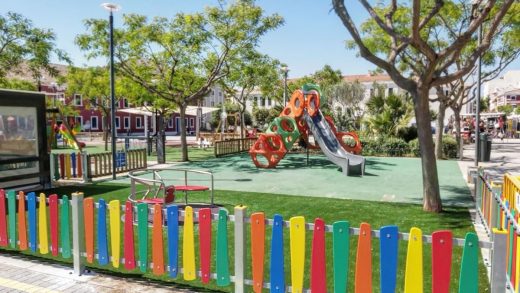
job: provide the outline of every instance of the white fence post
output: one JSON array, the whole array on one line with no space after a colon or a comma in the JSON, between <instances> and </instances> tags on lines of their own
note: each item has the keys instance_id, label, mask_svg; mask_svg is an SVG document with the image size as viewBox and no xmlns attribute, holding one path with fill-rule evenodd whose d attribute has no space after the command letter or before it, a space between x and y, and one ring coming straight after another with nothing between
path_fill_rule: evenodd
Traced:
<instances>
[{"instance_id":1,"label":"white fence post","mask_svg":"<svg viewBox=\"0 0 520 293\"><path fill-rule=\"evenodd\" d=\"M501 293L506 292L507 275L506 266L507 235L507 231L494 228L493 231L493 243L491 263L491 293Z\"/></svg>"},{"instance_id":2,"label":"white fence post","mask_svg":"<svg viewBox=\"0 0 520 293\"><path fill-rule=\"evenodd\" d=\"M234 226L234 240L235 238L234 249L235 253L234 258L235 262L234 267L234 273L235 293L241 293L245 292L244 288L245 272L246 250L246 225L245 220L247 209L247 207L243 206L236 206L234 209L234 217L235 221Z\"/></svg>"},{"instance_id":3,"label":"white fence post","mask_svg":"<svg viewBox=\"0 0 520 293\"><path fill-rule=\"evenodd\" d=\"M72 211L72 219L73 253L73 261L74 273L79 276L81 276L85 270L85 266L82 255L85 250L84 231L84 216L83 205L84 193L73 193L71 197Z\"/></svg>"}]
</instances>

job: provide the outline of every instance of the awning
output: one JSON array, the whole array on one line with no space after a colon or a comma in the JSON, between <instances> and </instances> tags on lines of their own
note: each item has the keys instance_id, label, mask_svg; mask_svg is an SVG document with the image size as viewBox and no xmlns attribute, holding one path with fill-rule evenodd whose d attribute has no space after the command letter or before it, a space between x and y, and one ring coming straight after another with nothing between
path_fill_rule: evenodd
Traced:
<instances>
[{"instance_id":1,"label":"awning","mask_svg":"<svg viewBox=\"0 0 520 293\"><path fill-rule=\"evenodd\" d=\"M145 107L136 107L134 108L129 108L119 109L116 111L132 114L146 116L153 116L154 112ZM188 106L186 110L186 115L197 116L197 111L199 107L195 106ZM200 107L201 111L202 111L202 115L215 111L219 110L219 108L211 107ZM180 113L177 109L172 113Z\"/></svg>"}]
</instances>

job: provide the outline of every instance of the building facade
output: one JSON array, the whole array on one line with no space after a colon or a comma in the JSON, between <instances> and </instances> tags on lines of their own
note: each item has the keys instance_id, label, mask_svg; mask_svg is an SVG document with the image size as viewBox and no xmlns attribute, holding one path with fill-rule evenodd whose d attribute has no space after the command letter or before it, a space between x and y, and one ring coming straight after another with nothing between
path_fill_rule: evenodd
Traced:
<instances>
[{"instance_id":1,"label":"building facade","mask_svg":"<svg viewBox=\"0 0 520 293\"><path fill-rule=\"evenodd\" d=\"M511 70L506 72L503 76L490 81L483 84L483 97L489 97L489 111L494 112L498 112L498 107L507 105L511 105L515 109L520 106L520 70Z\"/></svg>"}]
</instances>

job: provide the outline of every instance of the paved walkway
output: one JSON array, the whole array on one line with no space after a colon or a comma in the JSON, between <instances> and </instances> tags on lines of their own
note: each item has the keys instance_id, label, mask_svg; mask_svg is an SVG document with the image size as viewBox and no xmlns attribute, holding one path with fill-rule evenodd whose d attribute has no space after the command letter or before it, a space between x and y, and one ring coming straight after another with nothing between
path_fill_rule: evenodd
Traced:
<instances>
[{"instance_id":1,"label":"paved walkway","mask_svg":"<svg viewBox=\"0 0 520 293\"><path fill-rule=\"evenodd\" d=\"M520 175L520 139L510 139L502 141L498 139L494 139L492 145L491 157L489 162L480 162L479 166L484 167L490 174L493 180L501 180L504 173L508 172L514 174ZM465 146L464 151L464 159L458 163L464 177L466 178L468 168L475 168L475 151L474 144Z\"/></svg>"},{"instance_id":2,"label":"paved walkway","mask_svg":"<svg viewBox=\"0 0 520 293\"><path fill-rule=\"evenodd\" d=\"M37 260L33 258L29 259L22 256L8 255L10 256L0 255L0 293L9 292L69 292L73 293L94 292L112 292L116 293L145 292L161 293L172 292L193 292L193 290L180 290L176 288L159 284L150 283L145 279L122 278L108 275L99 274L92 272L79 277L75 275L70 267L59 265Z\"/></svg>"}]
</instances>

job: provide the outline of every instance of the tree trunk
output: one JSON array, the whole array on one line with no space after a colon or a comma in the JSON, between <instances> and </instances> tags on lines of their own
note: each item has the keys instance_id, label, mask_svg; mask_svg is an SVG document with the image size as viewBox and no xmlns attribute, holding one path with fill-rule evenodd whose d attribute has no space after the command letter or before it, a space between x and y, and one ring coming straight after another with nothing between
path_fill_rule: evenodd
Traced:
<instances>
[{"instance_id":1,"label":"tree trunk","mask_svg":"<svg viewBox=\"0 0 520 293\"><path fill-rule=\"evenodd\" d=\"M105 143L105 151L108 151L108 141L109 131L107 115L103 115L102 119L103 119L102 125L103 129L103 139Z\"/></svg>"},{"instance_id":2,"label":"tree trunk","mask_svg":"<svg viewBox=\"0 0 520 293\"><path fill-rule=\"evenodd\" d=\"M455 125L458 154L459 160L463 160L463 142L461 130L461 122L460 109L456 108L452 108L454 112L455 119L454 123Z\"/></svg>"},{"instance_id":3,"label":"tree trunk","mask_svg":"<svg viewBox=\"0 0 520 293\"><path fill-rule=\"evenodd\" d=\"M441 101L439 101L438 115L437 116L436 130L435 151L435 155L437 159L442 159L443 157L443 142L442 140L444 132L444 121L446 109L446 105Z\"/></svg>"},{"instance_id":4,"label":"tree trunk","mask_svg":"<svg viewBox=\"0 0 520 293\"><path fill-rule=\"evenodd\" d=\"M165 154L165 129L164 116L164 112L163 114L162 111L159 113L159 117L157 123L157 142L156 146L157 156L157 160L158 164L164 164L166 163Z\"/></svg>"},{"instance_id":5,"label":"tree trunk","mask_svg":"<svg viewBox=\"0 0 520 293\"><path fill-rule=\"evenodd\" d=\"M431 127L431 118L429 108L429 100L428 89L422 89L420 88L410 92L414 99L414 107L418 132L418 136L421 152L422 173L423 181L423 210L431 212L442 212L442 204L440 196L438 177L437 168L434 150L433 137Z\"/></svg>"},{"instance_id":6,"label":"tree trunk","mask_svg":"<svg viewBox=\"0 0 520 293\"><path fill-rule=\"evenodd\" d=\"M186 112L186 108L187 106L183 104L181 104L179 108L180 108L180 118L181 138L181 150L182 152L181 161L189 161L188 154L187 137L185 121Z\"/></svg>"},{"instance_id":7,"label":"tree trunk","mask_svg":"<svg viewBox=\"0 0 520 293\"><path fill-rule=\"evenodd\" d=\"M244 139L245 135L245 119L244 121L245 113L245 109L241 109L240 112L240 138L243 139Z\"/></svg>"}]
</instances>

